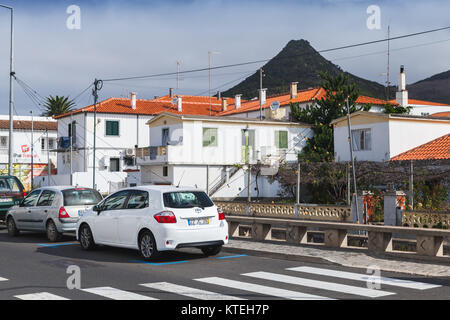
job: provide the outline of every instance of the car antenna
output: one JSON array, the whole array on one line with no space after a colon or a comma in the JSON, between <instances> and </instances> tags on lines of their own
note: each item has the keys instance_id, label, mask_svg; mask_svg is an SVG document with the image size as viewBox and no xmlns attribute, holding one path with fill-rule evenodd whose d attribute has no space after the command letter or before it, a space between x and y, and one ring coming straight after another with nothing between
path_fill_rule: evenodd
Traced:
<instances>
[{"instance_id":1,"label":"car antenna","mask_svg":"<svg viewBox=\"0 0 450 320\"><path fill-rule=\"evenodd\" d=\"M179 187L185 172L185 170L184 170L182 175L176 187L178 188Z\"/></svg>"}]
</instances>

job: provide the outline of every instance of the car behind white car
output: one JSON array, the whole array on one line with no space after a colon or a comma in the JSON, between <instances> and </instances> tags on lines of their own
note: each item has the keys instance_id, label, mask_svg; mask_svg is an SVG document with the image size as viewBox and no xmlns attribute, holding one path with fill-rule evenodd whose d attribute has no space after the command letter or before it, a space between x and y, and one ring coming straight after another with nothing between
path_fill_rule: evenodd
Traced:
<instances>
[{"instance_id":1,"label":"car behind white car","mask_svg":"<svg viewBox=\"0 0 450 320\"><path fill-rule=\"evenodd\" d=\"M49 240L53 242L60 240L64 232L75 232L78 219L81 214L102 200L100 193L94 189L69 186L52 186L41 188L34 190L23 199L20 204L12 207L8 211L6 217L6 225L10 236L17 236L20 231L29 231L46 232Z\"/></svg>"},{"instance_id":2,"label":"car behind white car","mask_svg":"<svg viewBox=\"0 0 450 320\"><path fill-rule=\"evenodd\" d=\"M111 195L82 215L77 224L77 237L83 249L87 250L91 249L97 244L135 249L139 250L143 258L147 260L157 257L159 252L186 247L195 247L201 249L205 255L215 255L219 253L223 245L228 243L228 226L223 213L211 200L205 192L194 189L180 188L172 186L142 186L121 190Z\"/></svg>"}]
</instances>

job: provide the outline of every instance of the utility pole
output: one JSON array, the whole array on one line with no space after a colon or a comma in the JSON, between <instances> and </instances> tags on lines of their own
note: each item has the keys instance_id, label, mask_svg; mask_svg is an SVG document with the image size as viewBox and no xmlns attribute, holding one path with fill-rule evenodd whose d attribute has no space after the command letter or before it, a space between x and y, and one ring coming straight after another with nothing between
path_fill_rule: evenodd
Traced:
<instances>
[{"instance_id":1,"label":"utility pole","mask_svg":"<svg viewBox=\"0 0 450 320\"><path fill-rule=\"evenodd\" d=\"M46 129L46 135L47 147L47 151L48 167L48 186L50 186L51 174L51 162L49 152L48 142L49 140L48 133L48 129Z\"/></svg>"},{"instance_id":2,"label":"utility pole","mask_svg":"<svg viewBox=\"0 0 450 320\"><path fill-rule=\"evenodd\" d=\"M410 168L409 187L409 201L412 211L414 208L414 192L413 188L414 182L414 173L413 160L410 160Z\"/></svg>"},{"instance_id":3,"label":"utility pole","mask_svg":"<svg viewBox=\"0 0 450 320\"><path fill-rule=\"evenodd\" d=\"M353 146L351 130L350 115L350 110L348 98L347 98L346 102L347 106L347 117L349 141L350 154L352 166L353 180L354 186L355 204L356 212L356 216L358 221L360 220L358 206L358 198L357 191L356 178L355 167L355 163L353 155Z\"/></svg>"},{"instance_id":4,"label":"utility pole","mask_svg":"<svg viewBox=\"0 0 450 320\"><path fill-rule=\"evenodd\" d=\"M31 189L35 188L34 187L34 139L33 135L34 131L33 111L30 111L31 115Z\"/></svg>"},{"instance_id":5,"label":"utility pole","mask_svg":"<svg viewBox=\"0 0 450 320\"><path fill-rule=\"evenodd\" d=\"M301 166L300 161L298 161L297 178L297 182L296 199L296 204L299 205L300 205L300 197L301 175Z\"/></svg>"},{"instance_id":6,"label":"utility pole","mask_svg":"<svg viewBox=\"0 0 450 320\"><path fill-rule=\"evenodd\" d=\"M351 203L351 183L350 166L350 162L347 162L346 172L347 188L347 205L350 205Z\"/></svg>"},{"instance_id":7,"label":"utility pole","mask_svg":"<svg viewBox=\"0 0 450 320\"><path fill-rule=\"evenodd\" d=\"M0 7L2 7L10 10L10 19L11 25L10 23L11 28L10 33L10 81L9 104L9 139L8 162L8 175L12 175L13 161L13 118L14 100L13 79L15 74L14 69L14 21L13 23L14 10L13 8L5 5L0 4Z\"/></svg>"},{"instance_id":8,"label":"utility pole","mask_svg":"<svg viewBox=\"0 0 450 320\"><path fill-rule=\"evenodd\" d=\"M386 89L386 93L387 97L386 100L389 101L390 99L390 25L388 25L388 38L387 45L388 43L387 61L387 74Z\"/></svg>"},{"instance_id":9,"label":"utility pole","mask_svg":"<svg viewBox=\"0 0 450 320\"><path fill-rule=\"evenodd\" d=\"M96 133L97 121L96 117L97 109L98 91L102 89L103 84L102 80L95 79L94 82L93 97L94 95L94 120L93 141L93 189L96 189L96 181L95 177L96 171Z\"/></svg>"},{"instance_id":10,"label":"utility pole","mask_svg":"<svg viewBox=\"0 0 450 320\"><path fill-rule=\"evenodd\" d=\"M73 183L73 169L72 164L73 146L73 131L74 133L73 126L73 113L71 110L70 131L70 185L74 184Z\"/></svg>"},{"instance_id":11,"label":"utility pole","mask_svg":"<svg viewBox=\"0 0 450 320\"><path fill-rule=\"evenodd\" d=\"M260 102L259 100L260 106L260 120L262 120L262 85L263 69L261 68L259 69L260 77Z\"/></svg>"},{"instance_id":12,"label":"utility pole","mask_svg":"<svg viewBox=\"0 0 450 320\"><path fill-rule=\"evenodd\" d=\"M248 174L247 177L247 185L248 195L247 200L249 204L251 201L251 185L250 187L251 181L251 168L250 164L249 145L249 131L248 126L245 130L244 128L245 142L245 161L247 165Z\"/></svg>"}]
</instances>

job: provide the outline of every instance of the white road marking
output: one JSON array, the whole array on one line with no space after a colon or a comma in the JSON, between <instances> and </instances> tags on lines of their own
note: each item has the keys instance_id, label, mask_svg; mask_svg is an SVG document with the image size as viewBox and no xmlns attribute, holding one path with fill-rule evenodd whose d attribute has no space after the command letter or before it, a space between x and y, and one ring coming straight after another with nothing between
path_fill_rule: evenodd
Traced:
<instances>
[{"instance_id":1,"label":"white road marking","mask_svg":"<svg viewBox=\"0 0 450 320\"><path fill-rule=\"evenodd\" d=\"M399 279L384 277L376 278L370 275L360 274L348 272L327 269L308 267L297 267L295 268L289 268L285 270L295 271L313 274L334 277L342 278L351 280L362 281L371 281L371 282L379 280L381 285L382 284L420 290L432 289L433 288L442 287L438 285Z\"/></svg>"},{"instance_id":2,"label":"white road marking","mask_svg":"<svg viewBox=\"0 0 450 320\"><path fill-rule=\"evenodd\" d=\"M82 289L80 290L94 294L111 299L116 300L158 300L158 299L138 294L110 287L95 287L97 288Z\"/></svg>"},{"instance_id":3,"label":"white road marking","mask_svg":"<svg viewBox=\"0 0 450 320\"><path fill-rule=\"evenodd\" d=\"M8 279L0 277L0 281L8 281Z\"/></svg>"},{"instance_id":4,"label":"white road marking","mask_svg":"<svg viewBox=\"0 0 450 320\"><path fill-rule=\"evenodd\" d=\"M17 295L13 297L23 300L71 300L60 296L59 296L46 292L38 292L40 293L27 294L21 295Z\"/></svg>"},{"instance_id":5,"label":"white road marking","mask_svg":"<svg viewBox=\"0 0 450 320\"><path fill-rule=\"evenodd\" d=\"M247 300L242 298L241 298L217 293L198 289L179 285L174 284L166 282L160 282L156 283L152 283L142 284L141 285L149 288L156 289L173 293L190 297L197 299L204 300Z\"/></svg>"},{"instance_id":6,"label":"white road marking","mask_svg":"<svg viewBox=\"0 0 450 320\"><path fill-rule=\"evenodd\" d=\"M266 295L288 299L299 300L333 300L333 299L325 297L293 291L260 285L244 282L232 280L216 277L210 277L206 278L194 279L194 280L202 282L207 283L218 285L241 290L253 292Z\"/></svg>"},{"instance_id":7,"label":"white road marking","mask_svg":"<svg viewBox=\"0 0 450 320\"><path fill-rule=\"evenodd\" d=\"M297 285L316 288L331 291L350 294L363 296L373 298L381 297L394 294L396 293L384 291L352 286L330 282L321 281L302 278L273 273L267 272L253 272L251 273L247 273L243 275L255 278L280 282Z\"/></svg>"}]
</instances>

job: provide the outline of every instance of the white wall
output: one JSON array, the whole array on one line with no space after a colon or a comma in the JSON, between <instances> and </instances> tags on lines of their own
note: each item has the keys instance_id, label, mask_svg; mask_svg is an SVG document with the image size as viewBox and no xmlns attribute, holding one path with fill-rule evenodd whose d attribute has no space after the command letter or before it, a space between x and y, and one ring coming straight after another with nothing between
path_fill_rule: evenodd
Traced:
<instances>
[{"instance_id":1,"label":"white wall","mask_svg":"<svg viewBox=\"0 0 450 320\"><path fill-rule=\"evenodd\" d=\"M450 121L419 121L391 120L389 125L390 147L390 158L394 157L399 154L433 140L449 133L450 133Z\"/></svg>"},{"instance_id":2,"label":"white wall","mask_svg":"<svg viewBox=\"0 0 450 320\"><path fill-rule=\"evenodd\" d=\"M435 113L444 112L449 112L450 110L450 106L434 106L426 105L428 106L415 105L411 105L409 106L413 107L410 112L411 115L417 115L422 116L431 115Z\"/></svg>"}]
</instances>

